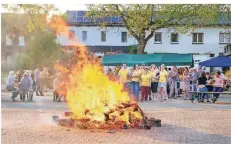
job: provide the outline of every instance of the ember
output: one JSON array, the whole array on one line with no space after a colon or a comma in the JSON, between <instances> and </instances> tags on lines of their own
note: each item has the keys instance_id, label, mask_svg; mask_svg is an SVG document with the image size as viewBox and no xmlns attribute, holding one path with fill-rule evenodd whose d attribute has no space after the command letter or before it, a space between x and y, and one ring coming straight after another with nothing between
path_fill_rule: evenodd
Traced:
<instances>
[{"instance_id":1,"label":"ember","mask_svg":"<svg viewBox=\"0 0 231 144\"><path fill-rule=\"evenodd\" d=\"M63 66L59 64L56 65L57 70L66 75L68 75L68 84L64 87L60 89L60 93L67 93L67 102L70 108L71 112L65 112L65 119L59 119L57 116L52 118L61 125L82 128L100 128L104 129L119 128L140 128L151 129L151 124L144 116L144 114L137 104L127 92L122 91L122 85L115 81L110 80L107 75L104 74L102 66L98 60L93 57L89 55L87 48L79 42L78 43L76 38L71 38L70 43L73 47L73 54L77 57L78 61L68 69ZM50 26L56 30L57 34L65 37L69 37L69 28L66 24L63 19L58 17L52 21Z\"/></svg>"}]
</instances>

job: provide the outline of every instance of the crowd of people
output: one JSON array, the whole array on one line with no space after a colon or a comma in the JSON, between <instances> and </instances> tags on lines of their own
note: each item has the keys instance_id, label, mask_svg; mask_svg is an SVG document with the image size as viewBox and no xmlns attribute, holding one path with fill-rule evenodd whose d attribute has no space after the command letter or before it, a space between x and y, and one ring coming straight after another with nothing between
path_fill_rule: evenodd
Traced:
<instances>
[{"instance_id":1,"label":"crowd of people","mask_svg":"<svg viewBox=\"0 0 231 144\"><path fill-rule=\"evenodd\" d=\"M49 90L54 90L54 101L56 101L60 102L62 97L57 93L58 89L62 83L57 83L57 82L60 78L60 74L56 74L46 67L42 68L36 68L34 71L30 70L20 70L15 73L15 72L10 70L9 75L6 79L6 88L7 90L12 92L12 96L11 97L12 101L15 101L15 98L19 95L20 95L20 99L21 101L25 101L26 97L26 93L28 96L27 101L33 101L33 96L35 91L36 96L44 96L43 92ZM65 97L64 100L65 102Z\"/></svg>"},{"instance_id":2,"label":"crowd of people","mask_svg":"<svg viewBox=\"0 0 231 144\"><path fill-rule=\"evenodd\" d=\"M159 68L155 65L147 66L144 64L140 65L136 65L130 69L127 68L126 64L122 64L122 68L119 69L116 75L110 68L107 73L109 79L114 80L118 80L123 86L123 91L128 91L131 96L138 101L147 101L149 100L158 101L159 97L161 102L165 100L172 99L176 99L181 94L181 90L183 90L185 100L194 100L193 92L223 92L227 85L230 79L230 68L228 73L224 74L219 71L214 75L204 71L204 69L200 66L197 68L193 68L185 67L182 75L180 75L176 66L167 69L163 63ZM63 74L58 72L52 72L49 68L43 67L45 68L36 68L34 71L30 70L21 70L16 73L14 71L10 71L8 76L6 80L6 88L8 91L12 91L12 96L11 98L13 102L17 96L20 95L20 100L24 102L26 93L28 96L27 100L32 102L34 91L37 96L44 96L43 92L48 89L53 90L54 97L52 101L57 102L66 101L66 96L68 84L68 75ZM211 96L205 93L203 93L198 95L198 101L203 103L206 98L206 102L210 102ZM218 98L220 93L214 93L213 96L215 102ZM183 84L182 87L179 85Z\"/></svg>"},{"instance_id":3,"label":"crowd of people","mask_svg":"<svg viewBox=\"0 0 231 144\"><path fill-rule=\"evenodd\" d=\"M191 68L185 66L183 74L180 78L178 70L176 66L167 69L163 63L159 68L153 64L154 65L148 66L142 63L142 66L136 65L129 70L125 64L123 64L121 69L119 70L118 74L114 74L110 68L108 72L109 79L114 79L118 78L120 83L123 85L123 89L127 91L139 102L139 94L141 91L141 102L151 100L157 101L160 94L160 100L161 102L165 100L172 99L176 99L180 94L180 83L184 83L182 88L184 93L184 100L194 100L194 96L193 92L223 92L227 85L230 79L230 75L225 75L219 71L218 71L213 75L208 72L205 72L205 68L201 67L202 66ZM210 96L204 93L203 94L199 94L198 99L197 97L198 102L202 102L206 99L207 102L210 102ZM220 93L214 93L213 96L215 102L218 98Z\"/></svg>"}]
</instances>

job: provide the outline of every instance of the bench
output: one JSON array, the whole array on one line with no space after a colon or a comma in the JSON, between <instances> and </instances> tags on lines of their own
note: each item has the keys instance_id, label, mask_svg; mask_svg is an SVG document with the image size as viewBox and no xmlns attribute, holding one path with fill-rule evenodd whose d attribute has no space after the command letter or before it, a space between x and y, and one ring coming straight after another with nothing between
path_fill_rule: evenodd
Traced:
<instances>
[{"instance_id":1,"label":"bench","mask_svg":"<svg viewBox=\"0 0 231 144\"><path fill-rule=\"evenodd\" d=\"M25 96L27 99L28 100L32 100L32 96L31 98L29 94L35 92L32 90L23 91L21 90L17 90L15 91L11 91L9 92L15 93L19 93L20 97L21 102L22 101L25 101Z\"/></svg>"},{"instance_id":2,"label":"bench","mask_svg":"<svg viewBox=\"0 0 231 144\"><path fill-rule=\"evenodd\" d=\"M32 101L32 95L31 98L29 94L31 93L35 93L33 92L35 91L31 90L24 91L18 90L14 91L8 91L14 93L15 92L19 93L20 97L21 102L22 101L25 101L25 98L27 98L27 100ZM44 90L46 91L42 91L45 92L54 92L54 90Z\"/></svg>"},{"instance_id":3,"label":"bench","mask_svg":"<svg viewBox=\"0 0 231 144\"><path fill-rule=\"evenodd\" d=\"M231 91L217 92L202 92L192 91L194 92L190 91L190 93L195 94L209 94L211 97L212 102L215 103L215 99L212 94L231 94ZM194 96L192 96L191 101L192 102L193 102Z\"/></svg>"}]
</instances>

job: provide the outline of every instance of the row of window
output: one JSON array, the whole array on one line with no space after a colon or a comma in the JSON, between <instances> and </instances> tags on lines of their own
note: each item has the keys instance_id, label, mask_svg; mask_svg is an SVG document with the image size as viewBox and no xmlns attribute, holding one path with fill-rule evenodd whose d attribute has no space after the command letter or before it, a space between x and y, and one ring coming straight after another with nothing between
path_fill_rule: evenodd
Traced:
<instances>
[{"instance_id":1,"label":"row of window","mask_svg":"<svg viewBox=\"0 0 231 144\"><path fill-rule=\"evenodd\" d=\"M101 31L101 42L106 42L107 37L106 34L107 34L106 31ZM121 32L121 42L127 42L127 32ZM82 40L83 42L87 41L87 31L82 31ZM72 39L72 35L75 35L75 32L71 30L69 33L69 39Z\"/></svg>"},{"instance_id":2,"label":"row of window","mask_svg":"<svg viewBox=\"0 0 231 144\"><path fill-rule=\"evenodd\" d=\"M193 33L192 38L192 43L197 44L203 44L204 40L204 34L202 33ZM231 36L230 33L220 33L219 36L219 43L230 43L231 39L230 41ZM179 37L178 33L171 33L171 43L176 44L180 43L179 42ZM162 43L162 33L160 32L156 33L155 34L154 39L154 43Z\"/></svg>"},{"instance_id":3,"label":"row of window","mask_svg":"<svg viewBox=\"0 0 231 144\"><path fill-rule=\"evenodd\" d=\"M204 40L204 34L202 33L193 33L192 38L192 43L195 44L203 44ZM220 33L219 36L219 43L225 43L223 44L230 43L231 41L231 37L230 33ZM156 32L154 35L154 43L157 44L161 44L162 42L162 33L160 32ZM179 42L179 34L177 33L171 33L171 38L170 40L172 44L178 44ZM106 42L107 37L106 34L107 34L106 31L101 31L101 42ZM121 42L127 42L127 32L121 32ZM87 31L82 31L82 40L83 42L87 41ZM72 34L75 34L74 31L71 31Z\"/></svg>"},{"instance_id":4,"label":"row of window","mask_svg":"<svg viewBox=\"0 0 231 144\"><path fill-rule=\"evenodd\" d=\"M19 36L18 39L18 46L24 46L24 41L25 43L24 36ZM11 46L13 41L12 40L9 36L6 36L6 44L7 46Z\"/></svg>"}]
</instances>

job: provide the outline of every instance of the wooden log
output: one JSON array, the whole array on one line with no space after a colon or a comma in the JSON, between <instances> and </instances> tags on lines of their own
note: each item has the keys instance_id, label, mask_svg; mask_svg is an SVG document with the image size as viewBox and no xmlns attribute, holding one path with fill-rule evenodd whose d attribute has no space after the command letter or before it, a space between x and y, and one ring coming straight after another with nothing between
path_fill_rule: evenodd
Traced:
<instances>
[{"instance_id":1,"label":"wooden log","mask_svg":"<svg viewBox=\"0 0 231 144\"><path fill-rule=\"evenodd\" d=\"M69 116L73 115L73 112L65 112L64 114L65 116Z\"/></svg>"}]
</instances>

